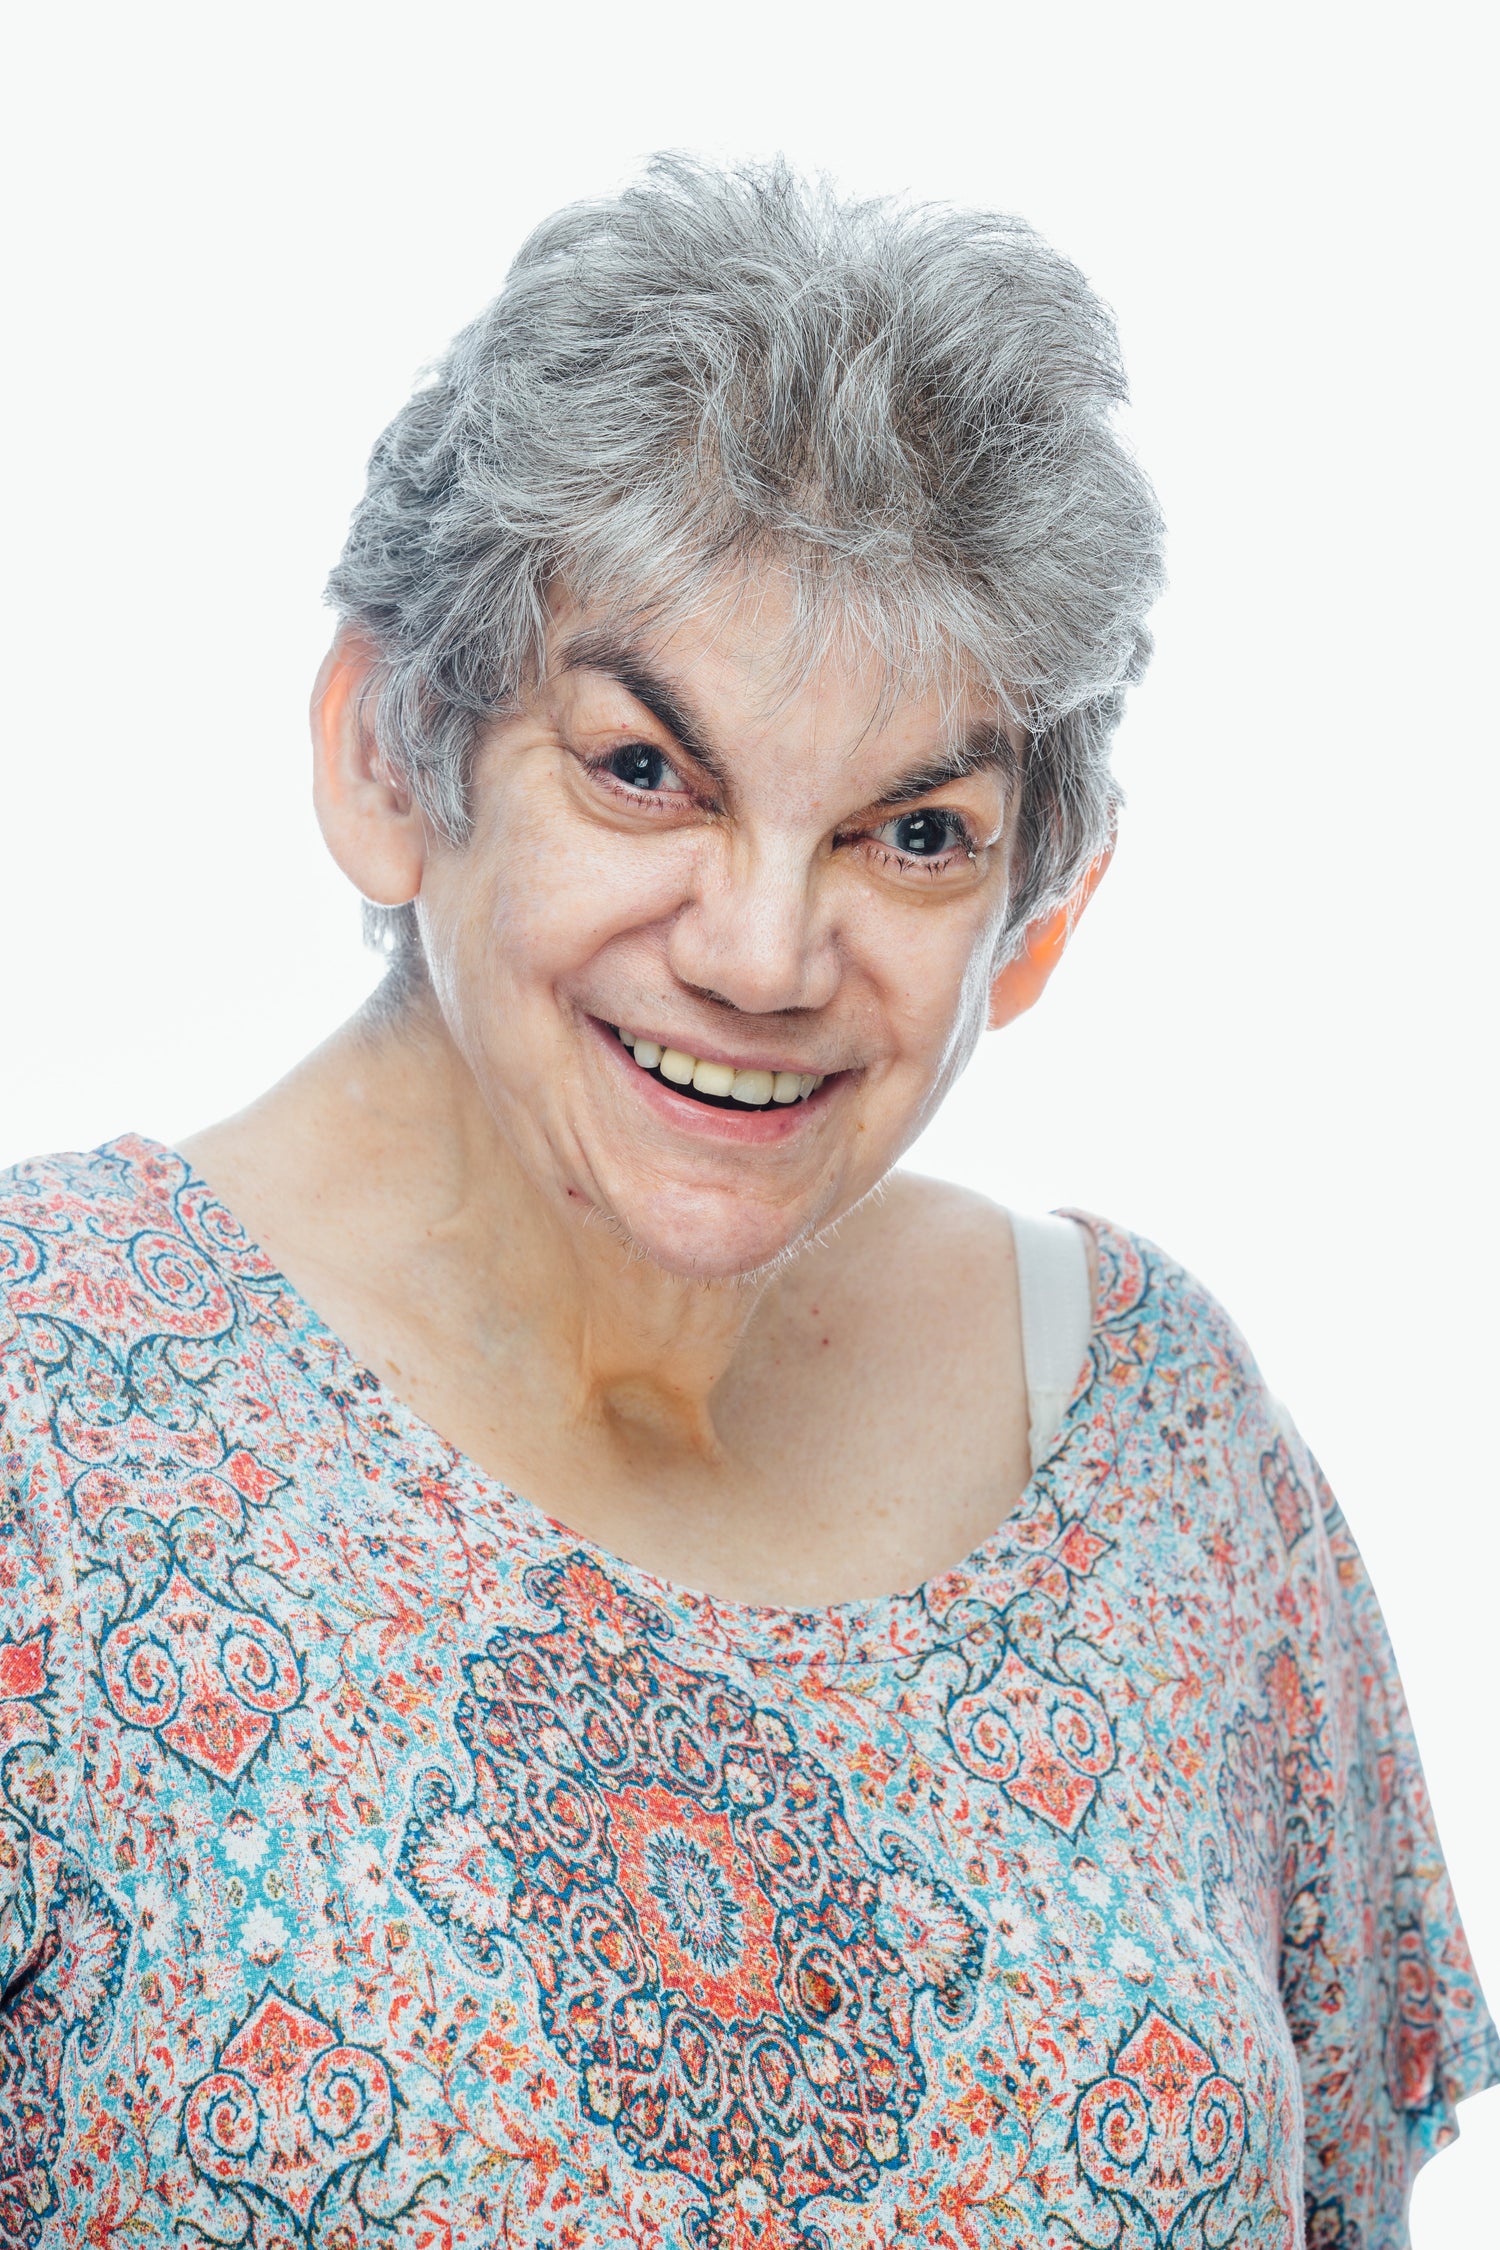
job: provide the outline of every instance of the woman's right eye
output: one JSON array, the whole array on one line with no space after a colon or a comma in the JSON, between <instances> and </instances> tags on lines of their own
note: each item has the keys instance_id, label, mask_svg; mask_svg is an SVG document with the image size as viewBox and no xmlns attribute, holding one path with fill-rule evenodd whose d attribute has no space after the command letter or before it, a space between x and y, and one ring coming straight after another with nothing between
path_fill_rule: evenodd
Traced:
<instances>
[{"instance_id":1,"label":"woman's right eye","mask_svg":"<svg viewBox=\"0 0 1500 2250\"><path fill-rule=\"evenodd\" d=\"M603 762L604 770L621 783L647 794L668 790L682 791L686 785L661 750L648 744L632 743L613 751Z\"/></svg>"}]
</instances>

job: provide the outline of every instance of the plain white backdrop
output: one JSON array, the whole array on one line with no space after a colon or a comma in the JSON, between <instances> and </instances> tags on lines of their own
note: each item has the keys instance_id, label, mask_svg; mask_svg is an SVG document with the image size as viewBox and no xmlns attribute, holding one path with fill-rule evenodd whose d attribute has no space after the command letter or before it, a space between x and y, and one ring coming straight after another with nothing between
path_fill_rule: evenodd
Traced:
<instances>
[{"instance_id":1,"label":"plain white backdrop","mask_svg":"<svg viewBox=\"0 0 1500 2250\"><path fill-rule=\"evenodd\" d=\"M1157 615L1158 654L1119 744L1130 801L1118 859L1041 1011L988 1046L914 1160L1020 1205L1086 1204L1161 1239L1226 1299L1330 1472L1384 1595L1474 1951L1500 2001L1494 1322L1491 869L1496 818L1490 559L1496 500L1487 170L1493 67L1479 6L944 5L558 6L259 4L34 9L11 40L7 207L20 236L6 357L6 740L0 783L0 1162L137 1128L171 1140L255 1094L358 1002L373 981L352 898L323 856L308 804L305 695L329 628L319 600L372 441L422 364L496 289L523 233L558 202L614 187L651 148L789 156L846 184L1019 210L1077 260L1118 311L1135 397L1129 424L1168 514L1172 587ZM1416 2192L1416 2250L1495 2241L1500 2094L1483 2096Z\"/></svg>"}]
</instances>

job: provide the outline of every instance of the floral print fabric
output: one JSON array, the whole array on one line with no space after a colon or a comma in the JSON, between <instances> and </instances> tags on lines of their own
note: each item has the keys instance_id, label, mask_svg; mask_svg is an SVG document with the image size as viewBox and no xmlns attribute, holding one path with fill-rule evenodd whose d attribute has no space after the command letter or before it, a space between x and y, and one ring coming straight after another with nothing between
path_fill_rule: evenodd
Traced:
<instances>
[{"instance_id":1,"label":"floral print fabric","mask_svg":"<svg viewBox=\"0 0 1500 2250\"><path fill-rule=\"evenodd\" d=\"M1435 1841L1398 1682L1367 1580L1338 1510L1218 1307L1155 1249L1096 1221L1101 1293L1086 1378L1018 1510L972 1558L907 1597L807 1613L738 1608L666 1586L579 1540L461 1459L356 1365L178 1157L138 1138L22 1167L0 1183L0 2239L22 2246L166 2242L263 2250L454 2250L461 2245L997 2250L1383 2250L1403 2242L1410 2174L1453 2131L1452 2102L1496 2075L1498 2057Z\"/></svg>"}]
</instances>

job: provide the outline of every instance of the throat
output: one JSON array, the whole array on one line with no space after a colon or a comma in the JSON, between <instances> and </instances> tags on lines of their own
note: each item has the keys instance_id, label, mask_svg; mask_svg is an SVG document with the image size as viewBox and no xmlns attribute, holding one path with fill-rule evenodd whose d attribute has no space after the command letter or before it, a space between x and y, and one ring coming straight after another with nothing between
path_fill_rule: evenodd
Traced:
<instances>
[{"instance_id":1,"label":"throat","mask_svg":"<svg viewBox=\"0 0 1500 2250\"><path fill-rule=\"evenodd\" d=\"M684 1469L723 1471L728 1465L728 1456L707 1395L637 1374L614 1379L594 1390L590 1417L623 1466L636 1474L654 1475Z\"/></svg>"}]
</instances>

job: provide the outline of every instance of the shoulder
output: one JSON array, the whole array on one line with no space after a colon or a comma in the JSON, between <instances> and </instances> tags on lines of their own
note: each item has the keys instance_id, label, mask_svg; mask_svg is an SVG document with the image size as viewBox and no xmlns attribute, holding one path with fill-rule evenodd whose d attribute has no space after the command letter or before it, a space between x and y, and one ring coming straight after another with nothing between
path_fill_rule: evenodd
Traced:
<instances>
[{"instance_id":1,"label":"shoulder","mask_svg":"<svg viewBox=\"0 0 1500 2250\"><path fill-rule=\"evenodd\" d=\"M0 1173L0 1448L6 1461L8 1493L24 1493L34 1511L40 1487L51 1487L55 1462L52 1429L64 1369L84 1358L96 1365L105 1339L132 1293L121 1281L121 1264L144 1224L150 1194L139 1172L152 1154L151 1144L118 1143L90 1152L67 1152L34 1158Z\"/></svg>"},{"instance_id":2,"label":"shoulder","mask_svg":"<svg viewBox=\"0 0 1500 2250\"><path fill-rule=\"evenodd\" d=\"M1098 1264L1092 1391L1094 1429L1108 1432L1113 1457L1129 1486L1164 1521L1175 1515L1192 1540L1206 1541L1237 1574L1246 1573L1266 1587L1298 1589L1290 1608L1264 1620L1273 1637L1297 1622L1316 1640L1330 1600L1338 1600L1338 1546L1349 1534L1317 1461L1267 1383L1246 1335L1214 1292L1152 1239L1091 1214L1074 1213L1094 1234Z\"/></svg>"},{"instance_id":3,"label":"shoulder","mask_svg":"<svg viewBox=\"0 0 1500 2250\"><path fill-rule=\"evenodd\" d=\"M0 1171L0 1235L7 1247L0 1261L0 1285L16 1286L47 1261L47 1254L73 1239L81 1244L114 1240L133 1220L143 1224L169 1202L174 1188L186 1177L186 1166L168 1150L139 1136L127 1135L90 1151L69 1151L37 1156ZM25 1242L31 1243L36 1258L26 1256Z\"/></svg>"},{"instance_id":4,"label":"shoulder","mask_svg":"<svg viewBox=\"0 0 1500 2250\"><path fill-rule=\"evenodd\" d=\"M124 1309L118 1280L145 1238L173 1225L172 1192L185 1176L183 1163L158 1145L130 1135L93 1151L57 1153L29 1160L0 1173L0 1347L15 1347L38 1322L50 1321L75 1326L106 1325Z\"/></svg>"},{"instance_id":5,"label":"shoulder","mask_svg":"<svg viewBox=\"0 0 1500 2250\"><path fill-rule=\"evenodd\" d=\"M1215 1368L1222 1377L1264 1391L1264 1382L1249 1343L1227 1307L1197 1275L1148 1236L1091 1212L1072 1208L1065 1213L1086 1229L1093 1246L1095 1266L1095 1328L1118 1337L1130 1336L1135 1357L1144 1361L1149 1355L1159 1374L1196 1365Z\"/></svg>"},{"instance_id":6,"label":"shoulder","mask_svg":"<svg viewBox=\"0 0 1500 2250\"><path fill-rule=\"evenodd\" d=\"M1290 1531L1312 1529L1317 1513L1317 1472L1268 1387L1249 1342L1223 1302L1197 1275L1146 1234L1076 1208L1066 1214L1084 1227L1093 1245L1095 1288L1088 1382L1077 1402L1073 1439L1106 1463L1118 1492L1131 1492L1138 1515L1179 1524L1187 1537L1220 1536L1245 1562L1260 1540L1264 1564L1279 1576Z\"/></svg>"},{"instance_id":7,"label":"shoulder","mask_svg":"<svg viewBox=\"0 0 1500 2250\"><path fill-rule=\"evenodd\" d=\"M252 1298L258 1303L279 1279L179 1154L133 1134L88 1152L69 1152L33 1159L0 1174L0 1355L13 1391L26 1368L43 1396L68 1388L97 1402L103 1391L166 1378L161 1352L169 1346L227 1339L243 1325Z\"/></svg>"},{"instance_id":8,"label":"shoulder","mask_svg":"<svg viewBox=\"0 0 1500 2250\"><path fill-rule=\"evenodd\" d=\"M840 1227L831 1268L839 1283L867 1302L872 1294L901 1311L938 1292L959 1320L972 1316L1015 1292L1015 1252L1009 1211L981 1193L944 1181L909 1173L897 1173ZM1082 1229L1089 1252L1096 1335L1102 1331L1143 1367L1149 1359L1162 1374L1175 1367L1215 1365L1224 1377L1261 1390L1264 1386L1250 1346L1226 1307L1198 1277L1148 1236L1094 1213L1071 1207L1062 1212Z\"/></svg>"},{"instance_id":9,"label":"shoulder","mask_svg":"<svg viewBox=\"0 0 1500 2250\"><path fill-rule=\"evenodd\" d=\"M81 1705L84 1657L65 1449L78 1432L59 1409L67 1404L63 1365L90 1356L77 1348L88 1318L84 1301L96 1271L110 1259L108 1214L119 1204L118 1170L104 1151L39 1158L0 1174L0 1695L6 1697L8 1738L20 1755L0 1780L0 1845L8 1819L39 1830L59 1837L78 1771L76 1718ZM21 1916L20 1935L0 1929L0 1964L28 1946L37 1928L27 1913Z\"/></svg>"}]
</instances>

